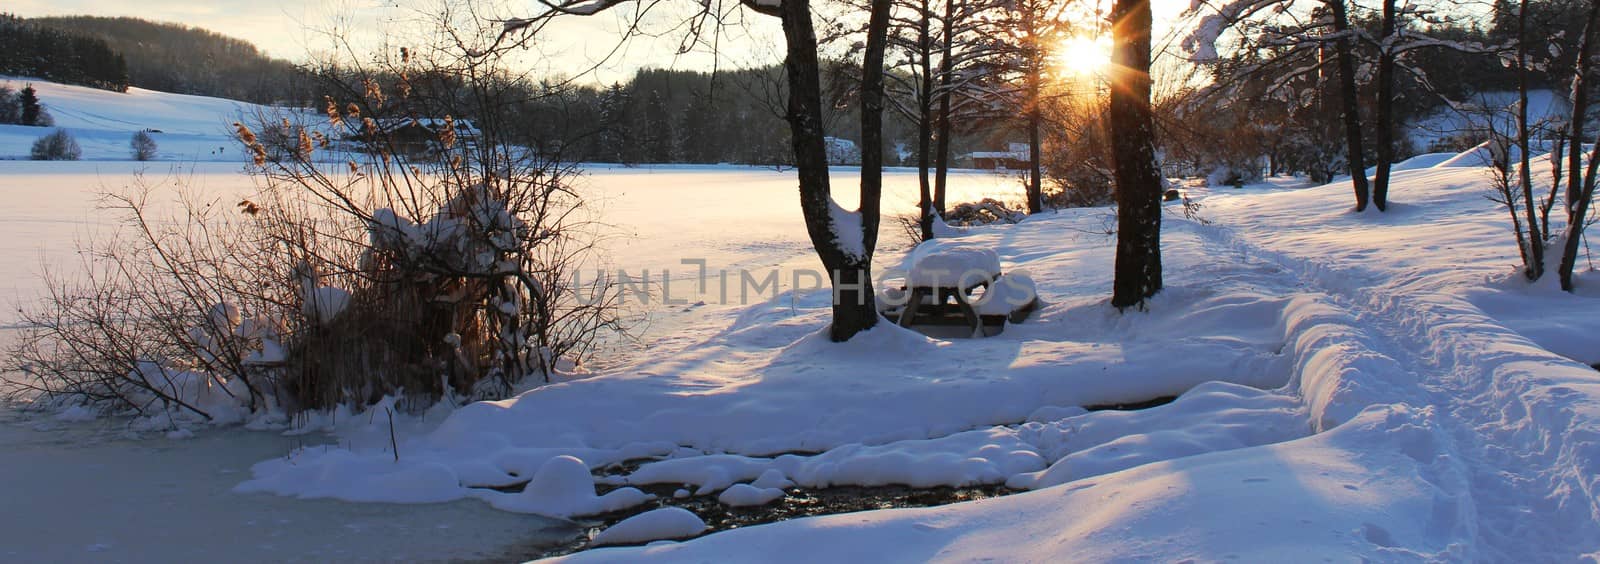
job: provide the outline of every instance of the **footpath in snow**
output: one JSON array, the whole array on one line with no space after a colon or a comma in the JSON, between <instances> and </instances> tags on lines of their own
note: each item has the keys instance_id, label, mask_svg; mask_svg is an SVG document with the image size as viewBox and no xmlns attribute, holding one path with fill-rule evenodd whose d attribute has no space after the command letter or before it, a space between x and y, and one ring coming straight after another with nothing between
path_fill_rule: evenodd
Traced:
<instances>
[{"instance_id":1,"label":"footpath in snow","mask_svg":"<svg viewBox=\"0 0 1600 564\"><path fill-rule=\"evenodd\" d=\"M968 234L967 241L997 249L1007 270L1030 270L1046 303L1033 319L986 340L935 340L885 324L842 345L825 342L826 293L790 294L746 310L731 324L670 356L458 410L433 432L401 441L399 462L388 449L317 448L260 463L237 491L377 502L435 502L475 497L504 510L575 517L660 502L634 486L666 483L734 505L769 503L790 486L1004 484L1028 493L948 506L835 515L720 532L688 542L590 550L572 559L765 559L777 554L812 560L964 560L1001 554L1020 560L1197 559L1406 561L1600 558L1600 377L1585 364L1600 361L1589 337L1600 333L1599 279L1587 273L1576 297L1515 278L1515 248L1479 168L1418 168L1396 174L1390 213L1353 214L1347 184L1292 191L1220 193L1203 198L1205 224L1169 214L1163 243L1168 286L1144 312L1117 313L1106 304L1112 250L1106 238L1084 234L1105 223L1106 209L1072 210ZM651 512L610 537L630 542L689 536L699 527L682 515ZM1136 412L1084 412L1082 406L1142 401L1172 394L1173 403ZM893 286L897 269L878 277Z\"/></svg>"}]
</instances>

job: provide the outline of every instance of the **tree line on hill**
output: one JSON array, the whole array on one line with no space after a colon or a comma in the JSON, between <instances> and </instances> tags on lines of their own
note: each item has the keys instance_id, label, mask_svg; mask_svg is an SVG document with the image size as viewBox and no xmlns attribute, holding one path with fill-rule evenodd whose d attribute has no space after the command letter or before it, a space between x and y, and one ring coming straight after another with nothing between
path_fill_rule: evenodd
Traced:
<instances>
[{"instance_id":1,"label":"tree line on hill","mask_svg":"<svg viewBox=\"0 0 1600 564\"><path fill-rule=\"evenodd\" d=\"M36 26L87 36L103 42L126 59L128 84L151 90L218 97L263 104L286 103L296 105L308 105L317 99L315 84L304 75L294 63L270 57L248 42L196 27L124 17L62 16L28 19Z\"/></svg>"},{"instance_id":2,"label":"tree line on hill","mask_svg":"<svg viewBox=\"0 0 1600 564\"><path fill-rule=\"evenodd\" d=\"M682 163L691 164L729 163L768 166L792 166L790 139L785 117L781 66L723 71L712 73L687 70L641 69L627 81L601 85L560 80L522 81L505 86L514 102L492 112L503 121L509 140L569 161L638 164ZM859 136L850 124L859 119L859 107L842 103L824 108L824 130L841 149L833 157L835 164L859 164L860 152L843 150L858 143ZM884 158L888 164L912 166L917 163L916 124L896 114L886 116ZM957 152L1004 145L1005 133L984 130L954 136L953 146ZM358 82L332 66L317 72L324 84L347 85ZM848 85L831 83L823 87L832 92L847 90ZM420 116L427 109L409 108L403 112ZM412 83L423 82L425 77L411 76Z\"/></svg>"},{"instance_id":3,"label":"tree line on hill","mask_svg":"<svg viewBox=\"0 0 1600 564\"><path fill-rule=\"evenodd\" d=\"M218 97L262 104L310 105L317 100L318 84L293 63L270 57L248 42L195 27L123 17L63 16L24 19L11 14L0 14L0 74L31 77L122 92L131 86L167 92Z\"/></svg>"},{"instance_id":4,"label":"tree line on hill","mask_svg":"<svg viewBox=\"0 0 1600 564\"><path fill-rule=\"evenodd\" d=\"M86 34L72 32L0 12L0 74L34 77L63 83L81 85L116 91L126 91L130 83L128 69L124 56L103 40Z\"/></svg>"}]
</instances>

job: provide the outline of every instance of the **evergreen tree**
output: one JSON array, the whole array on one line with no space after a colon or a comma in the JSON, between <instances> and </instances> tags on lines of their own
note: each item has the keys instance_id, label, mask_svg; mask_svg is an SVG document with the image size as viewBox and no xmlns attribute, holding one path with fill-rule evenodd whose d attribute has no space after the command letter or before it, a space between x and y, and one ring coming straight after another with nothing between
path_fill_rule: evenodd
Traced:
<instances>
[{"instance_id":1,"label":"evergreen tree","mask_svg":"<svg viewBox=\"0 0 1600 564\"><path fill-rule=\"evenodd\" d=\"M658 163L673 162L673 139L672 126L666 105L658 91L652 91L648 100L645 112L645 125L646 159L651 162Z\"/></svg>"},{"instance_id":2,"label":"evergreen tree","mask_svg":"<svg viewBox=\"0 0 1600 564\"><path fill-rule=\"evenodd\" d=\"M625 164L636 163L635 141L631 125L629 110L631 103L631 96L627 89L619 83L615 83L609 87L601 98L601 122L599 158Z\"/></svg>"},{"instance_id":3,"label":"evergreen tree","mask_svg":"<svg viewBox=\"0 0 1600 564\"><path fill-rule=\"evenodd\" d=\"M19 124L26 126L37 126L41 125L40 120L42 109L35 90L30 84L26 86L20 93L19 100L21 110Z\"/></svg>"},{"instance_id":4,"label":"evergreen tree","mask_svg":"<svg viewBox=\"0 0 1600 564\"><path fill-rule=\"evenodd\" d=\"M689 105L682 114L678 125L675 129L677 136L678 153L684 161L696 163L712 163L723 159L716 142L715 119L713 104L709 95L693 97Z\"/></svg>"},{"instance_id":5,"label":"evergreen tree","mask_svg":"<svg viewBox=\"0 0 1600 564\"><path fill-rule=\"evenodd\" d=\"M124 92L128 86L125 60L104 41L83 34L39 25L33 20L27 20L7 14L0 14L0 74L46 78L54 81Z\"/></svg>"},{"instance_id":6,"label":"evergreen tree","mask_svg":"<svg viewBox=\"0 0 1600 564\"><path fill-rule=\"evenodd\" d=\"M0 84L0 124L15 124L19 123L20 117L20 104L17 96L11 89Z\"/></svg>"}]
</instances>

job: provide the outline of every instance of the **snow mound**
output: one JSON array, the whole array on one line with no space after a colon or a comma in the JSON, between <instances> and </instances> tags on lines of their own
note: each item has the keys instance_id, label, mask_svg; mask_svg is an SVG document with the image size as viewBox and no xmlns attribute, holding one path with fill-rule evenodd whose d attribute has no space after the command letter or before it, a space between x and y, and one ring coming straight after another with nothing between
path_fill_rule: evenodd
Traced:
<instances>
[{"instance_id":1,"label":"snow mound","mask_svg":"<svg viewBox=\"0 0 1600 564\"><path fill-rule=\"evenodd\" d=\"M724 489L738 488L737 482L754 480L750 486L756 489L780 489L798 485L807 487L904 485L914 487L957 487L1003 483L1009 476L1043 469L1048 463L1015 429L992 427L931 439L897 441L879 445L849 444L812 456L786 455L775 458L759 458L725 454L667 460L645 464L627 477L626 484L674 483L698 486L695 495L704 495ZM747 496L749 491L734 495Z\"/></svg>"},{"instance_id":2,"label":"snow mound","mask_svg":"<svg viewBox=\"0 0 1600 564\"><path fill-rule=\"evenodd\" d=\"M1490 145L1488 141L1436 164L1435 168L1487 167L1493 165L1493 156Z\"/></svg>"},{"instance_id":3,"label":"snow mound","mask_svg":"<svg viewBox=\"0 0 1600 564\"><path fill-rule=\"evenodd\" d=\"M1417 155L1403 161L1391 165L1391 171L1402 171L1428 168L1432 168L1450 160L1456 157L1459 153L1427 153Z\"/></svg>"},{"instance_id":4,"label":"snow mound","mask_svg":"<svg viewBox=\"0 0 1600 564\"><path fill-rule=\"evenodd\" d=\"M794 482L787 479L782 472L775 469L769 469L765 471L753 482L750 485L756 488L771 488L784 489L795 486Z\"/></svg>"},{"instance_id":5,"label":"snow mound","mask_svg":"<svg viewBox=\"0 0 1600 564\"><path fill-rule=\"evenodd\" d=\"M1038 298L1038 288L1030 272L1020 269L1001 275L975 304L977 312L982 315L1007 315L1031 303L1035 303Z\"/></svg>"},{"instance_id":6,"label":"snow mound","mask_svg":"<svg viewBox=\"0 0 1600 564\"><path fill-rule=\"evenodd\" d=\"M1127 560L1180 560L1198 555L1226 555L1245 561L1367 560L1372 561L1471 560L1462 547L1472 541L1472 504L1464 494L1465 479L1454 467L1430 411L1397 405L1376 407L1331 432L1283 444L1192 457L1135 468L1063 486L1004 497L936 507L832 515L736 529L682 543L579 553L561 558L562 562L595 562L642 558L655 562L763 561L775 555L801 555L814 561L919 561L966 562L988 559L1003 551L1006 560L1038 562L1093 562Z\"/></svg>"},{"instance_id":7,"label":"snow mound","mask_svg":"<svg viewBox=\"0 0 1600 564\"><path fill-rule=\"evenodd\" d=\"M522 491L515 494L487 495L490 503L498 509L523 513L534 513L554 517L569 517L598 514L624 509L655 498L635 488L621 488L600 496L596 496L593 478L587 465L576 457L563 455L552 458L542 466Z\"/></svg>"},{"instance_id":8,"label":"snow mound","mask_svg":"<svg viewBox=\"0 0 1600 564\"><path fill-rule=\"evenodd\" d=\"M628 518L602 531L592 539L591 546L603 546L621 544L634 544L666 539L679 539L696 536L708 528L702 519L693 513L682 508L668 507L648 511Z\"/></svg>"},{"instance_id":9,"label":"snow mound","mask_svg":"<svg viewBox=\"0 0 1600 564\"><path fill-rule=\"evenodd\" d=\"M1298 398L1220 382L1201 384L1168 405L1137 411L1099 411L1044 425L1033 423L1022 428L1055 462L1046 470L1012 476L1005 484L1016 489L1040 489L1155 462L1209 453L1284 442L1311 434Z\"/></svg>"},{"instance_id":10,"label":"snow mound","mask_svg":"<svg viewBox=\"0 0 1600 564\"><path fill-rule=\"evenodd\" d=\"M1046 461L1013 430L1003 427L994 427L925 440L899 441L882 445L846 445L813 457L780 459L780 464L790 465L785 471L796 483L807 487L904 485L914 487L950 486L955 487L1000 483L1012 475L1044 468Z\"/></svg>"},{"instance_id":11,"label":"snow mound","mask_svg":"<svg viewBox=\"0 0 1600 564\"><path fill-rule=\"evenodd\" d=\"M317 447L316 466L298 465L295 458L280 458L258 463L252 471L267 478L245 482L234 488L237 493L267 492L309 499L328 498L357 502L431 503L455 500L461 497L459 481L455 472L442 463L403 458L399 461L368 456L361 456L348 450Z\"/></svg>"},{"instance_id":12,"label":"snow mound","mask_svg":"<svg viewBox=\"0 0 1600 564\"><path fill-rule=\"evenodd\" d=\"M777 488L761 488L746 484L736 484L723 492L718 498L719 502L732 507L748 507L765 505L784 496L784 490Z\"/></svg>"}]
</instances>

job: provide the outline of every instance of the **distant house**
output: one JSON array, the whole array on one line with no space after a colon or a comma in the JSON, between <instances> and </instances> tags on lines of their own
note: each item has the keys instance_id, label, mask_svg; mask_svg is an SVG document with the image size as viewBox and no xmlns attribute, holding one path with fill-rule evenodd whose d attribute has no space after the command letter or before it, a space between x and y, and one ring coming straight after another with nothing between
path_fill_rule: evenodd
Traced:
<instances>
[{"instance_id":1,"label":"distant house","mask_svg":"<svg viewBox=\"0 0 1600 564\"><path fill-rule=\"evenodd\" d=\"M456 144L474 144L482 134L470 120L448 120L441 118L395 118L375 121L379 134L386 137L396 152L404 154L422 154L438 148L443 129L449 124L453 125ZM365 125L361 125L359 130L354 133L358 137L365 137Z\"/></svg>"},{"instance_id":2,"label":"distant house","mask_svg":"<svg viewBox=\"0 0 1600 564\"><path fill-rule=\"evenodd\" d=\"M974 152L968 155L973 168L997 170L1018 170L1028 168L1031 152L1028 143L1008 143L1008 151Z\"/></svg>"}]
</instances>

